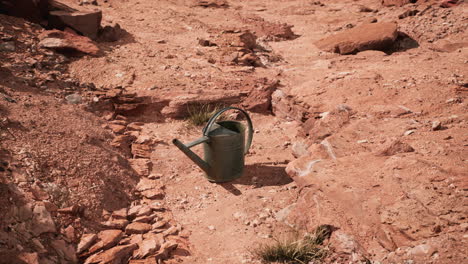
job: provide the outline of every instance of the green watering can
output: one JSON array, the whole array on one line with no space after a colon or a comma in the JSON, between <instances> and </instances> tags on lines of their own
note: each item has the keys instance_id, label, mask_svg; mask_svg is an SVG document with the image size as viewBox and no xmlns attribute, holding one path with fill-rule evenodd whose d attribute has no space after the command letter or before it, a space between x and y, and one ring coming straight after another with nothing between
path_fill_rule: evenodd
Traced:
<instances>
[{"instance_id":1,"label":"green watering can","mask_svg":"<svg viewBox=\"0 0 468 264\"><path fill-rule=\"evenodd\" d=\"M185 145L177 139L172 140L175 145L195 163L206 173L206 178L212 182L225 182L234 180L242 176L244 165L244 157L250 147L253 136L253 127L252 122L249 116L244 110L234 107L227 107L214 114L209 120L207 124L203 129L203 137ZM245 115L248 122L248 138L245 142L245 128L242 123L235 121L223 121L215 122L218 117L227 110L237 110L241 112ZM199 144L203 144L204 150L204 160L194 153L190 148Z\"/></svg>"}]
</instances>

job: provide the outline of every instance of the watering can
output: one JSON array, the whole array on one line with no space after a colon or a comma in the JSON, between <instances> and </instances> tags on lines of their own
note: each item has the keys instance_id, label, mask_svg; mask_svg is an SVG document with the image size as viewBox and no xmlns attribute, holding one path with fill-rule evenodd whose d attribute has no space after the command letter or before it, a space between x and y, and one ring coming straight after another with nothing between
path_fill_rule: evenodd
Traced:
<instances>
[{"instance_id":1,"label":"watering can","mask_svg":"<svg viewBox=\"0 0 468 264\"><path fill-rule=\"evenodd\" d=\"M219 111L212 116L202 131L204 136L186 145L177 139L173 139L173 144L176 146L206 173L205 177L212 182L225 182L234 180L242 176L244 165L244 157L250 147L253 136L253 126L249 115L242 109L234 107L228 107ZM248 137L245 142L245 127L241 122L233 121L221 121L215 122L221 114L229 110L238 110L244 114L248 123ZM204 153L204 160L197 155L190 148L203 143Z\"/></svg>"}]
</instances>

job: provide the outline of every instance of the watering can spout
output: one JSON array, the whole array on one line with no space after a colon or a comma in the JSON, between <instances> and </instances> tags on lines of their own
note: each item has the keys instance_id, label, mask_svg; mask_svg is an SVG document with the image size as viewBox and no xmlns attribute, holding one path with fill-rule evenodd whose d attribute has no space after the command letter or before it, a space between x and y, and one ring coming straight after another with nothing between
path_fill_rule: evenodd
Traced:
<instances>
[{"instance_id":1,"label":"watering can spout","mask_svg":"<svg viewBox=\"0 0 468 264\"><path fill-rule=\"evenodd\" d=\"M192 147L199 144L210 141L208 140L210 139L206 136L203 137L192 142L186 145L185 145L180 141L177 139L173 139L172 143L176 146L188 157L196 164L206 173L209 174L210 172L210 165L192 151L189 149Z\"/></svg>"}]
</instances>

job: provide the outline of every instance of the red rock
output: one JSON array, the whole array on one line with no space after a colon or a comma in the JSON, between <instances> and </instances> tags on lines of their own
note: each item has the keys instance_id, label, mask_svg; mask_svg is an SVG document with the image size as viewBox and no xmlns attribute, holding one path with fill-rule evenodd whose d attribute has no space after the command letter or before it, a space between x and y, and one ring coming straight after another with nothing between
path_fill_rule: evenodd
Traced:
<instances>
[{"instance_id":1,"label":"red rock","mask_svg":"<svg viewBox=\"0 0 468 264\"><path fill-rule=\"evenodd\" d=\"M178 247L178 243L177 243L173 241L166 241L161 247L161 248L156 256L157 259L164 259L162 260L169 258L170 253Z\"/></svg>"},{"instance_id":2,"label":"red rock","mask_svg":"<svg viewBox=\"0 0 468 264\"><path fill-rule=\"evenodd\" d=\"M138 243L138 250L135 250L133 254L133 258L137 259L141 259L153 254L161 248L161 241L155 238L150 238L152 239L146 239Z\"/></svg>"},{"instance_id":3,"label":"red rock","mask_svg":"<svg viewBox=\"0 0 468 264\"><path fill-rule=\"evenodd\" d=\"M102 18L102 11L88 11L90 12L80 11L73 12L69 11L60 10L58 11L51 11L49 14L49 26L62 30L69 27L78 32L88 37L93 39L97 38Z\"/></svg>"},{"instance_id":4,"label":"red rock","mask_svg":"<svg viewBox=\"0 0 468 264\"><path fill-rule=\"evenodd\" d=\"M49 197L48 193L45 192L41 187L36 184L35 184L31 186L31 191L35 199L40 201L49 199Z\"/></svg>"},{"instance_id":5,"label":"red rock","mask_svg":"<svg viewBox=\"0 0 468 264\"><path fill-rule=\"evenodd\" d=\"M411 0L382 0L382 5L385 6L389 7L390 6L402 6L408 4L412 2Z\"/></svg>"},{"instance_id":6,"label":"red rock","mask_svg":"<svg viewBox=\"0 0 468 264\"><path fill-rule=\"evenodd\" d=\"M125 232L128 234L142 234L147 232L151 230L152 226L150 224L135 222L130 224L126 227Z\"/></svg>"},{"instance_id":7,"label":"red rock","mask_svg":"<svg viewBox=\"0 0 468 264\"><path fill-rule=\"evenodd\" d=\"M117 124L109 124L108 126L112 131L113 132L116 134L120 134L124 132L125 132L126 128L126 126L125 125Z\"/></svg>"},{"instance_id":8,"label":"red rock","mask_svg":"<svg viewBox=\"0 0 468 264\"><path fill-rule=\"evenodd\" d=\"M395 140L391 141L386 144L384 144L381 150L377 152L378 157L379 156L392 156L399 153L414 152L414 148L412 148L409 144L402 142L398 139Z\"/></svg>"},{"instance_id":9,"label":"red rock","mask_svg":"<svg viewBox=\"0 0 468 264\"><path fill-rule=\"evenodd\" d=\"M123 208L113 212L111 216L112 216L113 219L125 219L127 218L127 214L128 210L127 208Z\"/></svg>"},{"instance_id":10,"label":"red rock","mask_svg":"<svg viewBox=\"0 0 468 264\"><path fill-rule=\"evenodd\" d=\"M245 109L253 112L262 113L267 113L271 111L272 101L272 95L279 85L279 81L277 80L271 81L266 79L262 81L251 90L247 98L243 100L242 105Z\"/></svg>"},{"instance_id":11,"label":"red rock","mask_svg":"<svg viewBox=\"0 0 468 264\"><path fill-rule=\"evenodd\" d=\"M97 240L98 236L95 234L84 234L81 238L81 239L78 245L77 244L77 249L76 251L78 255L86 250Z\"/></svg>"},{"instance_id":12,"label":"red rock","mask_svg":"<svg viewBox=\"0 0 468 264\"><path fill-rule=\"evenodd\" d=\"M131 145L131 149L132 155L136 158L145 158L149 159L151 155L152 150L150 146L146 144L135 144L135 143Z\"/></svg>"},{"instance_id":13,"label":"red rock","mask_svg":"<svg viewBox=\"0 0 468 264\"><path fill-rule=\"evenodd\" d=\"M40 264L39 260L39 256L38 253L34 252L32 253L22 252L24 253L20 253L18 257L18 260L23 261L20 263L31 264Z\"/></svg>"},{"instance_id":14,"label":"red rock","mask_svg":"<svg viewBox=\"0 0 468 264\"><path fill-rule=\"evenodd\" d=\"M34 208L33 213L32 230L31 230L34 235L39 235L43 233L52 232L52 233L56 232L56 229L55 224L50 214L46 209L44 205L36 205Z\"/></svg>"},{"instance_id":15,"label":"red rock","mask_svg":"<svg viewBox=\"0 0 468 264\"><path fill-rule=\"evenodd\" d=\"M351 54L366 50L380 50L384 51L391 48L398 35L397 26L395 23L374 23L370 24L363 24L354 28L344 31L317 41L315 44L318 48L329 52L333 52L341 54Z\"/></svg>"},{"instance_id":16,"label":"red rock","mask_svg":"<svg viewBox=\"0 0 468 264\"><path fill-rule=\"evenodd\" d=\"M447 8L449 8L457 5L461 2L463 1L453 0L442 0L440 3L440 7Z\"/></svg>"},{"instance_id":17,"label":"red rock","mask_svg":"<svg viewBox=\"0 0 468 264\"><path fill-rule=\"evenodd\" d=\"M54 249L59 257L60 262L63 263L77 263L77 258L75 252L75 250L73 246L68 244L63 240L55 240L51 242L51 245Z\"/></svg>"},{"instance_id":18,"label":"red rock","mask_svg":"<svg viewBox=\"0 0 468 264\"><path fill-rule=\"evenodd\" d=\"M48 13L49 0L2 0L0 3L0 10L8 15L13 16L21 17L33 22L38 23L45 19L47 17Z\"/></svg>"},{"instance_id":19,"label":"red rock","mask_svg":"<svg viewBox=\"0 0 468 264\"><path fill-rule=\"evenodd\" d=\"M157 215L150 215L152 216L145 215L144 216L140 216L133 220L133 222L149 223L153 221L156 216Z\"/></svg>"},{"instance_id":20,"label":"red rock","mask_svg":"<svg viewBox=\"0 0 468 264\"><path fill-rule=\"evenodd\" d=\"M128 225L129 221L125 219L115 219L111 218L107 221L102 223L102 225L108 228L117 229L123 229Z\"/></svg>"},{"instance_id":21,"label":"red rock","mask_svg":"<svg viewBox=\"0 0 468 264\"><path fill-rule=\"evenodd\" d=\"M131 254L138 246L135 244L132 244L128 245L118 246L105 251L94 255L89 257L90 258L86 259L85 264L91 264L95 263L106 264L121 264L128 263L129 257L130 259Z\"/></svg>"},{"instance_id":22,"label":"red rock","mask_svg":"<svg viewBox=\"0 0 468 264\"><path fill-rule=\"evenodd\" d=\"M62 232L68 240L70 242L74 242L76 238L75 229L72 225L70 225L64 229L63 230Z\"/></svg>"},{"instance_id":23,"label":"red rock","mask_svg":"<svg viewBox=\"0 0 468 264\"><path fill-rule=\"evenodd\" d=\"M228 6L228 4L226 0L195 0L194 6L199 6L207 8L209 7L214 8L227 8Z\"/></svg>"},{"instance_id":24,"label":"red rock","mask_svg":"<svg viewBox=\"0 0 468 264\"><path fill-rule=\"evenodd\" d=\"M101 231L98 235L98 239L99 241L89 249L89 253L93 253L98 251L99 250L104 250L114 246L121 240L124 234L121 230L104 230L106 231Z\"/></svg>"},{"instance_id":25,"label":"red rock","mask_svg":"<svg viewBox=\"0 0 468 264\"><path fill-rule=\"evenodd\" d=\"M147 190L142 192L141 194L145 197L149 199L157 199L159 200L164 198L165 194L165 193L162 189L158 188L154 188L156 189Z\"/></svg>"},{"instance_id":26,"label":"red rock","mask_svg":"<svg viewBox=\"0 0 468 264\"><path fill-rule=\"evenodd\" d=\"M56 30L49 30L44 32L39 35L40 40L39 44L40 47L45 48L52 49L63 52L68 52L83 53L93 55L98 55L99 49L89 38L82 36L76 35L72 33Z\"/></svg>"},{"instance_id":27,"label":"red rock","mask_svg":"<svg viewBox=\"0 0 468 264\"><path fill-rule=\"evenodd\" d=\"M75 205L65 208L58 209L57 212L61 213L66 214L76 215L81 213L83 208L82 208L78 205Z\"/></svg>"},{"instance_id":28,"label":"red rock","mask_svg":"<svg viewBox=\"0 0 468 264\"><path fill-rule=\"evenodd\" d=\"M129 162L132 168L138 175L143 176L148 176L150 173L152 162L148 159L136 158L138 159L130 159Z\"/></svg>"}]
</instances>

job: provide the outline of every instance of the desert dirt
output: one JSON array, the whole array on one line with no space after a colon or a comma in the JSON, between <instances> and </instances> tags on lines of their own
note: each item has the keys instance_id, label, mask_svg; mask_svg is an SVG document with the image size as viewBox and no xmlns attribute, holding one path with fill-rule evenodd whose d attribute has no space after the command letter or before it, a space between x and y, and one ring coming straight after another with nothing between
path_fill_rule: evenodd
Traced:
<instances>
[{"instance_id":1,"label":"desert dirt","mask_svg":"<svg viewBox=\"0 0 468 264\"><path fill-rule=\"evenodd\" d=\"M117 0L97 1L98 5L78 5L78 1L60 0L78 10L102 9L102 26L119 24L122 29L116 42L96 41L98 54L77 56L37 47L43 27L19 18L0 15L0 36L4 43L15 40L15 51L0 51L0 211L4 212L0 222L0 263L262 263L251 253L260 245L294 232L309 232L326 223L337 228L326 242L331 252L323 263L451 263L467 263L467 193L468 189L467 86L468 65L467 4L462 2L449 8L441 8L437 1L419 1L401 6L385 6L379 1L267 1ZM254 124L253 144L246 158L244 176L229 183L211 183L204 178L203 172L171 143L175 137L186 143L202 136L202 127L189 124L187 109L198 105L232 105L247 109ZM319 49L315 43L321 39L369 23L373 19L382 22L397 22L399 36L386 52L371 50L343 55ZM76 253L76 247L86 234L97 234L106 229L123 230L127 235L106 248ZM141 258L133 253L108 261L91 259L112 249L141 251L143 240L160 240L161 249ZM137 217L150 216L151 232L142 225L129 231L127 220L137 222L129 211L140 205L151 207L151 213L138 213ZM410 10L419 10L414 16L399 16ZM76 104L70 95L80 96Z\"/></svg>"}]
</instances>

